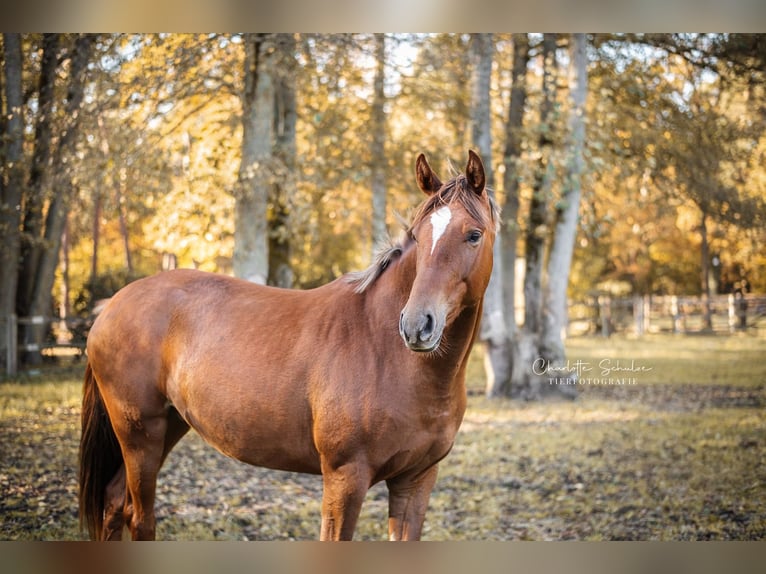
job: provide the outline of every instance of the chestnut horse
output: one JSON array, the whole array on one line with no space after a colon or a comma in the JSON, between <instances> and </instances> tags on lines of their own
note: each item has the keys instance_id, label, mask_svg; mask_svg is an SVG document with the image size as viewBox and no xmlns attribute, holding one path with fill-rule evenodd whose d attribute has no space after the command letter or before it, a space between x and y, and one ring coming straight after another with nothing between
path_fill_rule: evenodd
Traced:
<instances>
[{"instance_id":1,"label":"chestnut horse","mask_svg":"<svg viewBox=\"0 0 766 574\"><path fill-rule=\"evenodd\" d=\"M251 465L323 475L320 540L351 540L367 489L385 480L389 491L389 536L391 540L419 540L429 497L437 476L437 463L449 453L466 408L465 370L480 322L483 296L490 277L498 213L485 187L485 172L480 158L471 150L465 171L443 185L421 153L416 162L416 182L427 196L400 242L383 251L368 270L347 275L314 290L289 290L257 285L230 277L189 270L168 271L130 284L114 296L96 320L88 336L80 451L80 517L93 539L120 540L125 525L136 540L155 539L155 494L158 471L172 447L191 427L222 453Z\"/></svg>"}]
</instances>

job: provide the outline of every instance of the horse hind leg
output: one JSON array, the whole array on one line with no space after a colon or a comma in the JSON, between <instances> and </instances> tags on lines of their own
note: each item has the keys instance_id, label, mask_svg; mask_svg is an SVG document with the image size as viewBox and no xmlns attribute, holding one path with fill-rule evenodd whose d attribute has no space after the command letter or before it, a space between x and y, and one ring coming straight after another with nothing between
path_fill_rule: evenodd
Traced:
<instances>
[{"instance_id":1,"label":"horse hind leg","mask_svg":"<svg viewBox=\"0 0 766 574\"><path fill-rule=\"evenodd\" d=\"M118 541L122 539L123 530L125 526L125 510L127 506L126 479L124 464L118 471L108 484L105 491L105 496L103 530L101 539L107 541Z\"/></svg>"},{"instance_id":2,"label":"horse hind leg","mask_svg":"<svg viewBox=\"0 0 766 574\"><path fill-rule=\"evenodd\" d=\"M122 501L124 521L130 529L132 540L154 540L156 523L154 506L158 473L168 453L189 429L188 424L180 417L175 409L171 409L162 416L143 418L139 421L131 421L128 440L124 442L125 476L125 487Z\"/></svg>"}]
</instances>

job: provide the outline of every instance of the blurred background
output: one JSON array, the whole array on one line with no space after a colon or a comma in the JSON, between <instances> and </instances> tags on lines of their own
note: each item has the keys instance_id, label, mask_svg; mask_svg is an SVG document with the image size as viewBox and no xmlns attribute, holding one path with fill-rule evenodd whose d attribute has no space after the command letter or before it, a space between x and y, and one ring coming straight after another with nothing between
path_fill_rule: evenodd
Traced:
<instances>
[{"instance_id":1,"label":"blurred background","mask_svg":"<svg viewBox=\"0 0 766 574\"><path fill-rule=\"evenodd\" d=\"M2 48L3 81L2 278L0 282L1 357L10 373L21 363L39 363L47 345L80 346L98 304L132 279L176 267L193 267L286 287L311 288L369 264L377 243L400 232L396 213L406 216L421 199L413 180L414 159L422 151L444 178L464 164L468 147L481 152L503 213L494 282L487 299L486 340L496 349L525 338L546 358L562 359L561 342L567 335L622 330L745 330L756 327L766 308L758 295L766 292L764 236L766 40L758 34L261 34L4 34ZM496 360L499 378L511 377Z\"/></svg>"}]
</instances>

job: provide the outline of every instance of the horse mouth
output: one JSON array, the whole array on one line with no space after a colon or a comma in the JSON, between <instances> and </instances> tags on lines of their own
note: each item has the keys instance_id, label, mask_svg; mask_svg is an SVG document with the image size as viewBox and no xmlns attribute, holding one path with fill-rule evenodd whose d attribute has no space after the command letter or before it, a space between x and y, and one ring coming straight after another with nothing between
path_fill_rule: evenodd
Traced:
<instances>
[{"instance_id":1,"label":"horse mouth","mask_svg":"<svg viewBox=\"0 0 766 574\"><path fill-rule=\"evenodd\" d=\"M405 344L407 348L414 352L421 353L429 353L433 352L437 350L441 342L441 337L440 337L434 341L418 341L413 343L405 340Z\"/></svg>"}]
</instances>

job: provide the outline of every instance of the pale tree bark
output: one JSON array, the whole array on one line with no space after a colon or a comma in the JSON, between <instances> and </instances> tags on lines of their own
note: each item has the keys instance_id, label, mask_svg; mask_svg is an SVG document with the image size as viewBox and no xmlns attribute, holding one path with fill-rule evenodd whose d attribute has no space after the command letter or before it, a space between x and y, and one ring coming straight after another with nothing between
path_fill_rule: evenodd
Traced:
<instances>
[{"instance_id":1,"label":"pale tree bark","mask_svg":"<svg viewBox=\"0 0 766 574\"><path fill-rule=\"evenodd\" d=\"M495 377L491 380L487 379L486 395L490 397L510 394L512 371L522 365L517 356L516 338L518 330L515 314L516 308L515 287L516 248L518 229L519 193L519 168L521 153L523 119L527 94L526 82L529 57L529 40L527 34L513 34L513 47L512 82L508 116L505 128L505 148L503 158L504 167L503 184L505 195L500 233L501 248L499 257L502 291L503 311L507 336L509 368L505 378Z\"/></svg>"},{"instance_id":2,"label":"pale tree bark","mask_svg":"<svg viewBox=\"0 0 766 574\"><path fill-rule=\"evenodd\" d=\"M556 100L556 34L544 34L542 50L543 68L542 101L540 107L539 150L540 158L535 171L532 194L525 236L525 269L524 286L525 320L523 328L519 332L515 342L516 347L515 354L517 361L512 376L512 395L530 400L540 398L540 382L531 370L539 349L542 330L542 286L544 251L548 230L547 211L554 166L551 157L553 149L554 117L554 107Z\"/></svg>"},{"instance_id":3,"label":"pale tree bark","mask_svg":"<svg viewBox=\"0 0 766 574\"><path fill-rule=\"evenodd\" d=\"M585 124L585 108L587 92L587 73L586 36L580 32L572 35L570 47L569 83L570 104L567 147L568 159L561 200L557 209L557 218L547 270L547 282L544 293L545 305L541 355L553 364L562 364L565 359L564 339L567 320L567 290L578 221L581 193L581 179L584 168Z\"/></svg>"},{"instance_id":4,"label":"pale tree bark","mask_svg":"<svg viewBox=\"0 0 766 574\"><path fill-rule=\"evenodd\" d=\"M289 289L293 283L293 274L291 265L290 220L290 206L295 194L296 138L296 126L297 118L295 84L296 64L295 57L296 43L294 34L277 34L278 62L275 89L275 113L274 120L275 142L274 155L277 168L274 184L271 188L271 207L269 211L268 284Z\"/></svg>"},{"instance_id":5,"label":"pale tree bark","mask_svg":"<svg viewBox=\"0 0 766 574\"><path fill-rule=\"evenodd\" d=\"M40 255L30 308L30 316L49 316L52 309L52 292L56 269L59 262L62 240L74 191L72 167L74 162L87 74L87 68L93 50L94 36L84 33L75 40L71 60L70 75L64 112L68 122L62 133L53 158L53 173L52 182L54 190L45 219L45 248ZM34 329L31 342L41 345L45 336L45 329ZM27 357L27 362L36 363L42 359L38 350Z\"/></svg>"},{"instance_id":6,"label":"pale tree bark","mask_svg":"<svg viewBox=\"0 0 766 574\"><path fill-rule=\"evenodd\" d=\"M381 33L374 34L376 71L374 81L374 88L371 118L371 128L372 138L370 150L371 158L372 219L372 248L373 256L379 246L385 242L388 236L386 221L387 202L386 175L386 169L387 161L385 153L386 130L385 99L384 85L385 77L386 45L385 35Z\"/></svg>"},{"instance_id":7,"label":"pale tree bark","mask_svg":"<svg viewBox=\"0 0 766 574\"><path fill-rule=\"evenodd\" d=\"M503 311L502 282L502 239L499 235L495 238L493 271L484 299L481 331L480 337L485 349L486 395L495 396L507 383L510 377L510 349ZM494 171L492 165L491 124L490 102L492 65L494 53L493 35L490 33L472 34L471 43L472 66L471 128L471 140L482 158L487 176L487 191L494 196Z\"/></svg>"},{"instance_id":8,"label":"pale tree bark","mask_svg":"<svg viewBox=\"0 0 766 574\"><path fill-rule=\"evenodd\" d=\"M275 51L274 40L271 34L255 33L245 35L245 84L242 121L243 127L241 159L236 192L233 267L235 276L257 283L266 284L268 276L268 228L267 217L269 189L273 183L272 148L274 108L274 75Z\"/></svg>"},{"instance_id":9,"label":"pale tree bark","mask_svg":"<svg viewBox=\"0 0 766 574\"><path fill-rule=\"evenodd\" d=\"M8 370L15 364L15 360L11 360L11 365L6 365L7 350L13 342L7 339L10 332L6 323L15 312L20 244L21 206L23 178L23 125L22 108L23 104L21 34L5 33L3 37L4 97L5 108L1 110L3 130L0 151L2 170L0 174L0 329L0 359Z\"/></svg>"}]
</instances>

